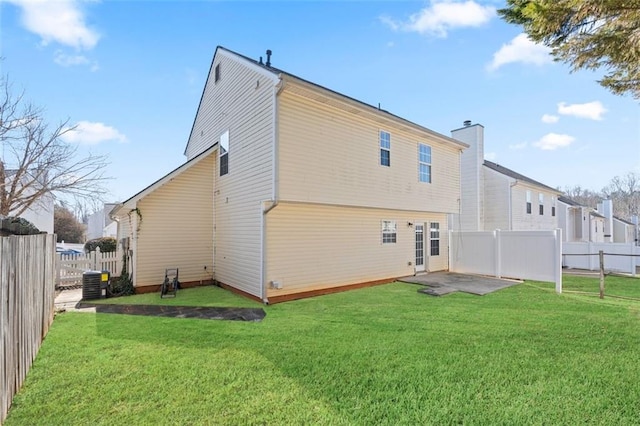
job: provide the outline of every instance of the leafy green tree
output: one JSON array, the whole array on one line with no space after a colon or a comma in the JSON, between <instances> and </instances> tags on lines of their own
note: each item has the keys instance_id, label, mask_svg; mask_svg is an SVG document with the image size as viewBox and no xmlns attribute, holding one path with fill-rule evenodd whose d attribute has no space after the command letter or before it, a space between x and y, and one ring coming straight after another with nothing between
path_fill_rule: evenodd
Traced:
<instances>
[{"instance_id":1,"label":"leafy green tree","mask_svg":"<svg viewBox=\"0 0 640 426\"><path fill-rule=\"evenodd\" d=\"M599 83L617 95L630 94L635 98L640 99L640 0L621 1L617 0L507 0L507 7L497 11L505 21L523 26L525 32L532 40L550 47L555 60L568 63L573 71L584 69L594 70L603 69L606 73Z\"/></svg>"}]
</instances>

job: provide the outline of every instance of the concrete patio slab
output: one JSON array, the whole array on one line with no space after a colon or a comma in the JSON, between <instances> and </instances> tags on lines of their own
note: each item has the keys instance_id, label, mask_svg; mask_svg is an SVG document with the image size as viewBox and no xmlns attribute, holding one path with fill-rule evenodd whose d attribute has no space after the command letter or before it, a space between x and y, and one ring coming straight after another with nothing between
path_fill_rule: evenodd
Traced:
<instances>
[{"instance_id":1,"label":"concrete patio slab","mask_svg":"<svg viewBox=\"0 0 640 426\"><path fill-rule=\"evenodd\" d=\"M476 295L483 295L491 293L501 289L513 286L522 282L515 280L500 279L484 276L463 274L447 272L433 272L400 278L398 281L426 286L429 288L419 290L419 292L436 296L447 294L456 291L460 291Z\"/></svg>"}]
</instances>

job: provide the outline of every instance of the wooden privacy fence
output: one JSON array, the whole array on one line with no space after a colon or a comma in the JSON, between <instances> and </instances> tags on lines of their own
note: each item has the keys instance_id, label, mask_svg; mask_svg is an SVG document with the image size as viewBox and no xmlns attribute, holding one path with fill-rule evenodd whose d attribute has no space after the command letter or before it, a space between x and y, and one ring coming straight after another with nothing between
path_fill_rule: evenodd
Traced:
<instances>
[{"instance_id":1,"label":"wooden privacy fence","mask_svg":"<svg viewBox=\"0 0 640 426\"><path fill-rule=\"evenodd\" d=\"M58 254L57 272L56 279L56 288L79 286L82 284L82 276L85 271L90 270L105 270L110 271L111 276L118 276L121 268L121 251L101 253L99 247L96 250L87 254Z\"/></svg>"},{"instance_id":2,"label":"wooden privacy fence","mask_svg":"<svg viewBox=\"0 0 640 426\"><path fill-rule=\"evenodd\" d=\"M39 235L0 237L0 424L5 419L13 397L20 388L48 330L53 319L54 309L55 253L55 235L48 234Z\"/></svg>"},{"instance_id":3,"label":"wooden privacy fence","mask_svg":"<svg viewBox=\"0 0 640 426\"><path fill-rule=\"evenodd\" d=\"M454 272L494 276L500 278L512 278L553 282L558 293L562 293L562 231L558 229L553 231L482 231L478 232L464 231L450 231L449 240L449 271Z\"/></svg>"}]
</instances>

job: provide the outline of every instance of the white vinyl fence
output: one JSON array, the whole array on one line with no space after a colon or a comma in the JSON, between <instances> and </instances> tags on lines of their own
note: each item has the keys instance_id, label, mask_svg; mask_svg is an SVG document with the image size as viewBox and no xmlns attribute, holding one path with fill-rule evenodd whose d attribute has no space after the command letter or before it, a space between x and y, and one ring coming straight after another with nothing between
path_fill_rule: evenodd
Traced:
<instances>
[{"instance_id":1,"label":"white vinyl fence","mask_svg":"<svg viewBox=\"0 0 640 426\"><path fill-rule=\"evenodd\" d=\"M56 287L64 287L77 286L82 284L82 276L85 271L90 270L96 270L101 271L106 270L110 272L112 277L120 274L122 256L121 251L102 253L97 247L96 251L85 254L73 254L69 255L63 254L58 254L58 260L56 282Z\"/></svg>"},{"instance_id":2,"label":"white vinyl fence","mask_svg":"<svg viewBox=\"0 0 640 426\"><path fill-rule=\"evenodd\" d=\"M598 252L603 250L604 256L604 270L636 275L636 269L640 262L640 247L633 244L613 243L571 242L565 242L563 245L563 266L567 268L591 270L600 270Z\"/></svg>"},{"instance_id":3,"label":"white vinyl fence","mask_svg":"<svg viewBox=\"0 0 640 426\"><path fill-rule=\"evenodd\" d=\"M510 278L554 282L558 293L562 293L562 238L561 229L551 231L482 231L478 232L462 231L450 231L449 240L449 270L453 272L486 275L501 278Z\"/></svg>"}]
</instances>

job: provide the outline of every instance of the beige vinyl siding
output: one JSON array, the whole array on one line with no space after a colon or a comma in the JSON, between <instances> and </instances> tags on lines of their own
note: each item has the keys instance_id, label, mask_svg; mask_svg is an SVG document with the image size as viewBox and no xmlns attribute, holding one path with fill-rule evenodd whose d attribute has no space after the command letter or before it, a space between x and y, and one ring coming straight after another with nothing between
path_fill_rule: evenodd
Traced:
<instances>
[{"instance_id":1,"label":"beige vinyl siding","mask_svg":"<svg viewBox=\"0 0 640 426\"><path fill-rule=\"evenodd\" d=\"M358 115L358 111L352 108L349 112L285 91L279 97L279 190L281 200L419 211L448 212L457 212L459 195L459 150L457 146L437 141L430 135L402 130L391 124L385 126ZM432 183L419 182L418 171L418 143L432 146ZM391 133L391 167L380 166L379 130Z\"/></svg>"},{"instance_id":2,"label":"beige vinyl siding","mask_svg":"<svg viewBox=\"0 0 640 426\"><path fill-rule=\"evenodd\" d=\"M218 48L214 60L193 127L185 152L188 160L194 157L216 143L223 132L230 129L232 134L237 127L249 126L255 135L272 128L272 117L264 114L265 105L271 103L275 77L266 71L258 72L243 59L238 59L234 54ZM220 65L220 78L218 82L214 81L215 67Z\"/></svg>"},{"instance_id":3,"label":"beige vinyl siding","mask_svg":"<svg viewBox=\"0 0 640 426\"><path fill-rule=\"evenodd\" d=\"M216 151L206 157L146 196L136 203L142 218L136 238L136 287L162 284L166 268L179 268L180 281L187 282L212 279L213 261L213 188Z\"/></svg>"},{"instance_id":4,"label":"beige vinyl siding","mask_svg":"<svg viewBox=\"0 0 640 426\"><path fill-rule=\"evenodd\" d=\"M261 237L262 215L262 204L273 198L273 182L274 108L275 98L273 82L244 63L227 55L217 55L214 67L219 63L221 76L217 85L210 79L195 127L195 136L200 135L200 129L212 138L207 144L215 143L223 132L229 130L229 145L228 174L221 176L217 165L214 174L215 233L214 238L215 266L215 279L255 296L261 297L261 284L262 244ZM188 149L190 155L196 153L206 145L190 141Z\"/></svg>"},{"instance_id":5,"label":"beige vinyl siding","mask_svg":"<svg viewBox=\"0 0 640 426\"><path fill-rule=\"evenodd\" d=\"M510 188L511 180L499 173L495 172L483 166L484 184L484 229L479 230L492 231L497 229L506 230L510 230L509 217L509 212L510 208L509 201Z\"/></svg>"},{"instance_id":6,"label":"beige vinyl siding","mask_svg":"<svg viewBox=\"0 0 640 426\"><path fill-rule=\"evenodd\" d=\"M426 223L424 234L428 235L429 223L435 221L440 223L441 235L440 256L429 257L429 239L425 242L428 270L442 270L448 267L446 224L446 214L305 204L281 203L268 213L266 224L267 247L266 258L266 282L268 289L272 280L283 284L283 289L269 289L268 296L275 296L410 275L414 274L415 250L415 229L407 223ZM381 224L383 220L394 220L397 225L397 243L382 244Z\"/></svg>"},{"instance_id":7,"label":"beige vinyl siding","mask_svg":"<svg viewBox=\"0 0 640 426\"><path fill-rule=\"evenodd\" d=\"M118 220L117 221L118 224L117 237L119 243L123 238L131 238L131 222L125 208L121 208L117 215Z\"/></svg>"}]
</instances>

